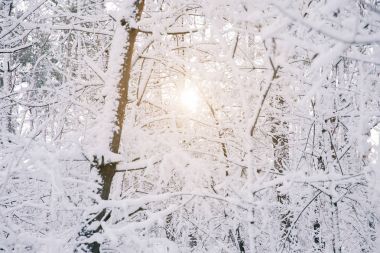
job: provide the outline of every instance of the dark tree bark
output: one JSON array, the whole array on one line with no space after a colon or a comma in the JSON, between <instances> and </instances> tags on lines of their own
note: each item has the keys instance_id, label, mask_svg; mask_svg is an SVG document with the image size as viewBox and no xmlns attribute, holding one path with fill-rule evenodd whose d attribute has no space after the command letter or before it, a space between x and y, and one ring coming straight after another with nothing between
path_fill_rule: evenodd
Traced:
<instances>
[{"instance_id":1,"label":"dark tree bark","mask_svg":"<svg viewBox=\"0 0 380 253\"><path fill-rule=\"evenodd\" d=\"M124 56L124 60L120 79L118 85L118 104L115 119L115 130L113 133L111 142L109 146L111 152L115 153L119 153L125 116L126 107L128 100L128 88L131 75L132 59L136 38L138 34L138 29L130 27L125 19L120 20L122 26L125 26L128 32L128 41L126 41L126 52ZM102 200L108 200L109 198L112 182L116 171L117 163L113 162L109 163L104 163L104 157L100 158L95 157L93 163L93 167L95 167L101 177L100 187L98 192ZM86 226L82 230L80 235L88 237L92 236L93 234L101 232L102 230L100 225L95 229L88 229L89 225L97 221L107 221L111 216L111 210L103 209L102 211L89 221L88 221ZM136 23L140 20L144 6L144 0L137 0L133 3L135 8L133 12ZM86 245L85 247L88 252L96 253L100 251L100 243L95 241Z\"/></svg>"}]
</instances>

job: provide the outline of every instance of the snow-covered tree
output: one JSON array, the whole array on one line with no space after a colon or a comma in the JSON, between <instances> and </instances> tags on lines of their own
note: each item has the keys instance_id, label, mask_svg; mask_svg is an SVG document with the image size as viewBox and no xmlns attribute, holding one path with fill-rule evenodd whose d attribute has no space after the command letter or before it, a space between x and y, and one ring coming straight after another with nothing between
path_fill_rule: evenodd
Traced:
<instances>
[{"instance_id":1,"label":"snow-covered tree","mask_svg":"<svg viewBox=\"0 0 380 253\"><path fill-rule=\"evenodd\" d=\"M328 1L184 0L125 1L117 0L32 0L3 0L0 4L0 167L0 215L0 249L6 252L114 252L377 252L379 190L376 185L378 160L373 140L379 121L379 90L378 77L379 9L377 1L361 0Z\"/></svg>"}]
</instances>

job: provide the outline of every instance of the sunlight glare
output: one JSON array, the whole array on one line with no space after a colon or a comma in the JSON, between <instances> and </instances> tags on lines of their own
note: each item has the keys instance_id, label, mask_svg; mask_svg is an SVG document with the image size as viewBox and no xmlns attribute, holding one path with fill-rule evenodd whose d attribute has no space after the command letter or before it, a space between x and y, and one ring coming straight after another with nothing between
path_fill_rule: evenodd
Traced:
<instances>
[{"instance_id":1,"label":"sunlight glare","mask_svg":"<svg viewBox=\"0 0 380 253\"><path fill-rule=\"evenodd\" d=\"M194 112L197 110L199 101L199 97L195 89L194 88L186 87L182 92L180 96L180 100L183 107L192 112Z\"/></svg>"}]
</instances>

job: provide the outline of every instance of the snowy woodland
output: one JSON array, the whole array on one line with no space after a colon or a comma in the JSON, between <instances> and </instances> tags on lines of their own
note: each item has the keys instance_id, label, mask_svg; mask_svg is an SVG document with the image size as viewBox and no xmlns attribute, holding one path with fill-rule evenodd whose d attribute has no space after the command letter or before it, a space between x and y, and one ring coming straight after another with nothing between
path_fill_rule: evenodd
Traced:
<instances>
[{"instance_id":1,"label":"snowy woodland","mask_svg":"<svg viewBox=\"0 0 380 253\"><path fill-rule=\"evenodd\" d=\"M379 164L380 100L380 0L0 0L0 252L101 252L172 253L176 252L305 253L380 253L380 168Z\"/></svg>"}]
</instances>

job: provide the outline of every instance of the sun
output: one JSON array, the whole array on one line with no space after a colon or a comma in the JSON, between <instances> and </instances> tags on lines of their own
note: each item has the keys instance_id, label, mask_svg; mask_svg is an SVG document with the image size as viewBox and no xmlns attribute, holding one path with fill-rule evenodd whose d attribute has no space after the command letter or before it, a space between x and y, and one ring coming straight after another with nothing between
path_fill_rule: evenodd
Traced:
<instances>
[{"instance_id":1,"label":"sun","mask_svg":"<svg viewBox=\"0 0 380 253\"><path fill-rule=\"evenodd\" d=\"M197 90L192 87L186 86L182 91L180 95L180 102L185 109L191 112L196 112L199 105L199 96Z\"/></svg>"}]
</instances>

